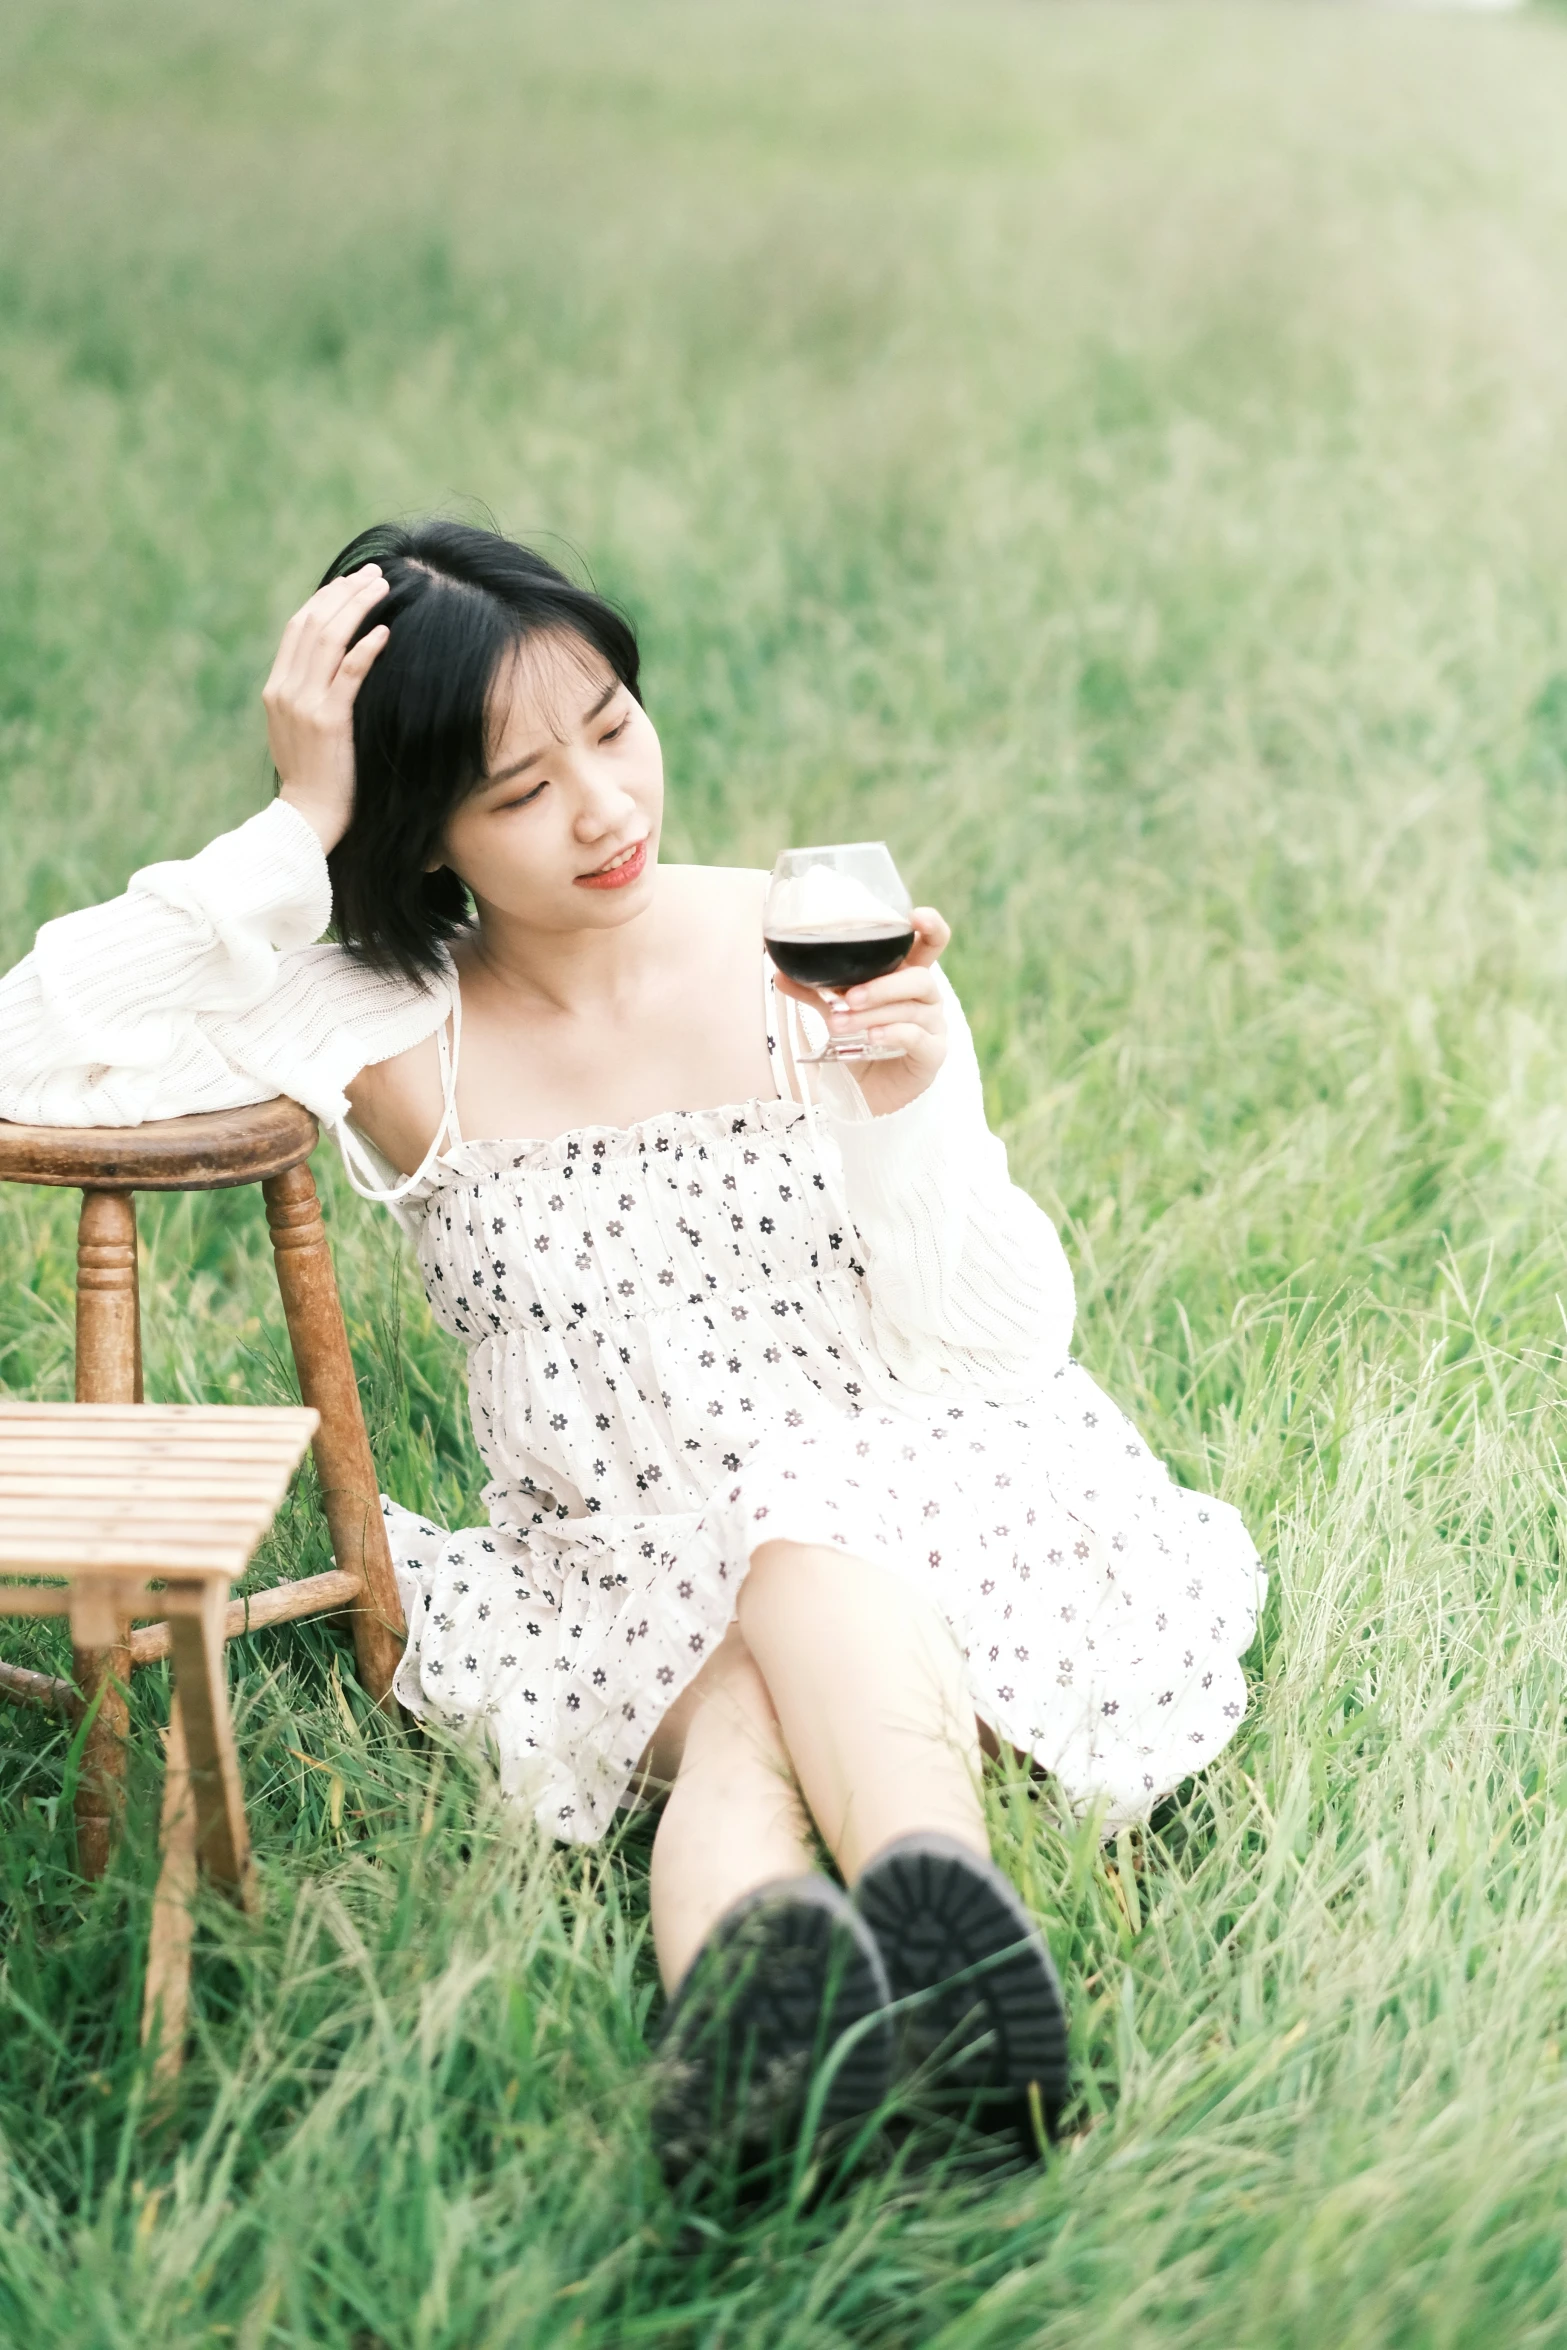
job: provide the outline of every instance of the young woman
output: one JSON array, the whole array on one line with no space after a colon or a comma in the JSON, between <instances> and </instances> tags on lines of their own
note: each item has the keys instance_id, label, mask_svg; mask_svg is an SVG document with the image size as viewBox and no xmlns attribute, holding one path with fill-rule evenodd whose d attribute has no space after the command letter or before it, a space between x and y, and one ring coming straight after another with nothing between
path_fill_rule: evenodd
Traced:
<instances>
[{"instance_id":1,"label":"young woman","mask_svg":"<svg viewBox=\"0 0 1567 2350\"><path fill-rule=\"evenodd\" d=\"M652 1925L673 2014L661 2122L671 2161L690 2162L715 2111L746 2147L799 2121L814 2055L838 2041L822 2110L829 2123L874 2107L899 2054L885 2008L905 2001L904 2060L953 2042L957 2087L1054 2118L1066 2096L1064 2012L1044 1942L990 1859L978 1788L980 1735L1024 1751L1107 1824L1131 1822L1222 1748L1240 1721L1261 1576L1235 1512L1178 1487L1071 1356L1072 1280L1049 1219L1008 1180L960 1007L938 967L948 925L920 908L913 952L896 972L827 1001L775 974L761 947L763 874L658 864L663 774L627 622L531 553L494 534L439 522L364 533L288 625L264 695L279 798L190 861L146 868L117 901L52 922L0 988L0 1115L40 1123L128 1123L292 1094L335 1128L358 1187L393 1204L414 1236L434 1312L468 1347L473 1426L489 1470L488 1527L448 1534L394 1501L384 1503L410 1629L397 1691L410 1710L480 1734L510 1791L556 1836L592 1841L645 1785L668 1789L652 1853ZM870 1029L897 1057L805 1070L809 1036ZM813 1821L851 1894L812 1868Z\"/></svg>"}]
</instances>

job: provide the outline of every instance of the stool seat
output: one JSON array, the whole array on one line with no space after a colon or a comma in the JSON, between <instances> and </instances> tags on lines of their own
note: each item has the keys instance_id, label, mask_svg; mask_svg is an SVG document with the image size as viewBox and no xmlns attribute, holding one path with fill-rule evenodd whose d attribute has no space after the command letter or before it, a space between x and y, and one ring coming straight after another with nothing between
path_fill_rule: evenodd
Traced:
<instances>
[{"instance_id":1,"label":"stool seat","mask_svg":"<svg viewBox=\"0 0 1567 2350\"><path fill-rule=\"evenodd\" d=\"M244 1107L121 1127L42 1127L0 1120L0 1181L70 1188L187 1191L227 1188L261 1182L300 1163L315 1148L319 1130L313 1114L289 1098L280 1097Z\"/></svg>"}]
</instances>

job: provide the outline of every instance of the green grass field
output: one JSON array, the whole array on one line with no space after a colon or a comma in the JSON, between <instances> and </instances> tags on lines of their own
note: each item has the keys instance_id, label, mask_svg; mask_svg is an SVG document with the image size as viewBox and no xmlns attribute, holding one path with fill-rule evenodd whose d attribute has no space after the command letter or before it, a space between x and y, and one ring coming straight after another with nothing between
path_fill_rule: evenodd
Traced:
<instances>
[{"instance_id":1,"label":"green grass field","mask_svg":"<svg viewBox=\"0 0 1567 2350\"><path fill-rule=\"evenodd\" d=\"M175 2116L151 2115L135 2029L150 1902L161 1672L139 1679L132 1831L105 1886L74 1876L65 1745L40 1716L0 1718L0 2340L21 2350L535 2350L1006 2350L1567 2342L1567 1627L1560 1554L1567 1112L1567 20L1275 9L382 0L379 6L15 0L0 31L0 948L258 807L269 789L257 693L278 625L347 534L382 513L451 506L569 549L638 616L672 783L671 854L761 863L786 840L883 834L956 928L952 953L1017 1172L1060 1218L1080 1280L1079 1351L1178 1468L1242 1506L1275 1573L1245 1733L1137 1852L1061 1833L1046 1790L996 1783L996 1835L1068 1972L1082 2095L1068 2143L1043 2172L962 2175L930 2144L830 2198L689 2214L664 2192L647 2149L645 1823L610 1851L559 1853L518 1834L464 1760L369 1720L336 1635L316 1626L230 1651L267 1907L257 1927L203 1900L193 2046ZM388 1225L352 1200L320 1159L383 1481L454 1520L479 1515L460 1373ZM290 1390L258 1199L238 1194L145 1211L149 1391L162 1398L280 1400ZM0 1384L22 1395L70 1393L71 1202L0 1195ZM264 1564L314 1572L325 1535L302 1487ZM53 1632L6 1627L6 1654L46 1662Z\"/></svg>"}]
</instances>

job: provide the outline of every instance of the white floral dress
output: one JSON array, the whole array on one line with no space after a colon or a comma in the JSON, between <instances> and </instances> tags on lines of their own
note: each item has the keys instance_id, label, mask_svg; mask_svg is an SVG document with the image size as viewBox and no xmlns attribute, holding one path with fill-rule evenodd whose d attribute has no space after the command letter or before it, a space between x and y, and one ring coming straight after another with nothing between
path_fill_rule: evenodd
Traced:
<instances>
[{"instance_id":1,"label":"white floral dress","mask_svg":"<svg viewBox=\"0 0 1567 2350\"><path fill-rule=\"evenodd\" d=\"M1002 1740L1033 1755L1077 1805L1098 1804L1106 1826L1146 1817L1154 1802L1223 1749L1246 1708L1242 1666L1263 1586L1254 1548L1229 1505L1178 1488L1120 1411L1070 1358L1021 1403L954 1385L944 1397L902 1389L875 1337L862 1247L818 1122L790 1098L771 1035L781 1098L578 1131L545 1143L456 1142L411 1195L421 1269L437 1318L469 1347L472 1423L490 1475L487 1528L446 1533L391 1501L383 1503L411 1632L396 1689L411 1710L481 1735L508 1789L557 1837L591 1842L608 1827L656 1723L726 1632L753 1546L781 1535L879 1562L939 1609L966 1657L976 1711Z\"/></svg>"},{"instance_id":2,"label":"white floral dress","mask_svg":"<svg viewBox=\"0 0 1567 2350\"><path fill-rule=\"evenodd\" d=\"M380 971L321 936L331 916L331 875L314 829L281 798L191 859L145 867L121 897L44 924L32 953L0 981L0 1117L38 1124L128 1124L292 1096L338 1133L352 1179L412 1226L435 1313L468 1346L473 1424L490 1473L488 1527L446 1534L394 1503L384 1505L412 1635L396 1684L405 1704L484 1737L510 1790L560 1837L590 1841L607 1827L657 1721L727 1629L754 1543L781 1534L879 1561L942 1612L966 1654L978 1714L1110 1822L1134 1819L1222 1748L1239 1722L1262 1576L1235 1511L1175 1487L1126 1420L1071 1360L1072 1280L1053 1225L1009 1179L963 1011L944 983L950 1049L931 1087L899 1112L872 1120L850 1077L823 1084L823 1115L795 1103L769 979L766 1016L778 1098L524 1144L460 1143L453 1114L462 997L453 965L423 984ZM348 1120L351 1077L445 1031L446 1116L416 1177L390 1182Z\"/></svg>"}]
</instances>

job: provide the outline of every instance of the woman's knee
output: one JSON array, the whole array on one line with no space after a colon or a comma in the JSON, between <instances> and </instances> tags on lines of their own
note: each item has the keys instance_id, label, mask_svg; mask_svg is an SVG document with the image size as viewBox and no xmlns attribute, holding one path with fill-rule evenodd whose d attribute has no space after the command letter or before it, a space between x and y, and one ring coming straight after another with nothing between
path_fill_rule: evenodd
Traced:
<instances>
[{"instance_id":1,"label":"woman's knee","mask_svg":"<svg viewBox=\"0 0 1567 2350\"><path fill-rule=\"evenodd\" d=\"M763 1633L804 1616L819 1623L823 1604L840 1591L858 1563L831 1549L791 1541L775 1540L755 1548L737 1601L736 1620L743 1635L748 1625Z\"/></svg>"},{"instance_id":2,"label":"woman's knee","mask_svg":"<svg viewBox=\"0 0 1567 2350\"><path fill-rule=\"evenodd\" d=\"M867 1643L881 1650L890 1641L901 1651L912 1642L943 1657L957 1651L950 1629L931 1600L885 1564L829 1546L774 1540L755 1549L737 1602L736 1618L766 1677L779 1657L795 1658L804 1642L812 1656L821 1657L824 1643L841 1642L844 1655L862 1656Z\"/></svg>"},{"instance_id":3,"label":"woman's knee","mask_svg":"<svg viewBox=\"0 0 1567 2350\"><path fill-rule=\"evenodd\" d=\"M652 1785L669 1787L695 1767L743 1767L757 1758L769 1765L785 1762L777 1717L764 1680L747 1647L738 1623L732 1623L720 1644L661 1721L643 1756L643 1771Z\"/></svg>"}]
</instances>

